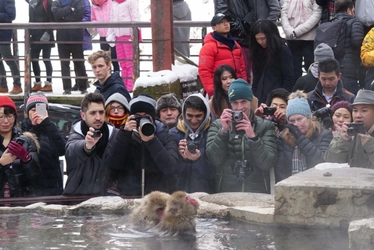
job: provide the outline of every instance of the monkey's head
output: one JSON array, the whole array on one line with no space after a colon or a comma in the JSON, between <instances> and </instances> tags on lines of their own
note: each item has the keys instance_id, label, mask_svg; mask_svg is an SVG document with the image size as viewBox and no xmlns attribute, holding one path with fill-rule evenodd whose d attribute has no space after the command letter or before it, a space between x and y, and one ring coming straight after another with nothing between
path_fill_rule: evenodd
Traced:
<instances>
[{"instance_id":1,"label":"monkey's head","mask_svg":"<svg viewBox=\"0 0 374 250\"><path fill-rule=\"evenodd\" d=\"M167 203L167 208L168 212L174 215L181 215L179 214L188 215L193 215L197 214L197 210L199 206L199 205L198 201L188 196L185 192L181 191L176 191L178 192L174 192L168 200Z\"/></svg>"}]
</instances>

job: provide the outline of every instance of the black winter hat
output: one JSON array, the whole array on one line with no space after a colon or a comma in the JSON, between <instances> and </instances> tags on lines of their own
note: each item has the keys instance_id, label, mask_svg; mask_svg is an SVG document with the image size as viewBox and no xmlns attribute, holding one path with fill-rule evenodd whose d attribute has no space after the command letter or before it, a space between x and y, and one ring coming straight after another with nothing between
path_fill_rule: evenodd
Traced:
<instances>
[{"instance_id":1,"label":"black winter hat","mask_svg":"<svg viewBox=\"0 0 374 250\"><path fill-rule=\"evenodd\" d=\"M151 96L147 95L141 94L131 100L129 104L130 106L130 115L135 114L139 112L144 112L151 116L153 119L154 120L155 120L156 112L156 108L155 110L156 104L156 102Z\"/></svg>"}]
</instances>

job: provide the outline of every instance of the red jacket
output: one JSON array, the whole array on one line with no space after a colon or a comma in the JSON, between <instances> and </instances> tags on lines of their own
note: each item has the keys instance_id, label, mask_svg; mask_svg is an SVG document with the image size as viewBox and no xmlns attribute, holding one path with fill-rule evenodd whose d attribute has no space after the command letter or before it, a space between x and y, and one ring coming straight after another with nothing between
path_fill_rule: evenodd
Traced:
<instances>
[{"instance_id":1,"label":"red jacket","mask_svg":"<svg viewBox=\"0 0 374 250\"><path fill-rule=\"evenodd\" d=\"M247 77L245 69L245 65L243 56L240 45L235 41L235 46L232 51L227 45L221 43L213 38L211 31L204 39L204 46L200 49L198 71L203 87L210 97L213 95L214 87L214 72L218 66L223 64L227 64L231 66L236 72L238 78L242 78L246 80Z\"/></svg>"}]
</instances>

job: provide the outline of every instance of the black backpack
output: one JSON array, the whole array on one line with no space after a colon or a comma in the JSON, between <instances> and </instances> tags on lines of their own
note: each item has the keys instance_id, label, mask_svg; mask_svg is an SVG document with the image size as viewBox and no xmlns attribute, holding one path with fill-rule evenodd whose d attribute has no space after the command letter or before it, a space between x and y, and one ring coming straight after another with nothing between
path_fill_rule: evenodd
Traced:
<instances>
[{"instance_id":1,"label":"black backpack","mask_svg":"<svg viewBox=\"0 0 374 250\"><path fill-rule=\"evenodd\" d=\"M319 44L324 43L330 46L334 53L335 59L341 63L344 57L345 53L344 45L345 45L346 28L346 24L347 20L342 19L338 20L334 19L330 22L325 22L320 24L317 29L315 38L314 43L314 50Z\"/></svg>"}]
</instances>

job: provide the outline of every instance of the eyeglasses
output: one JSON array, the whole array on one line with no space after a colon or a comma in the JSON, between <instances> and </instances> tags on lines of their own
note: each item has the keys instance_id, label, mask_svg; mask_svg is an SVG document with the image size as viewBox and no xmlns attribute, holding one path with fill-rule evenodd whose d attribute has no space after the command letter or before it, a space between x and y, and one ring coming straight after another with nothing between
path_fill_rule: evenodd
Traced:
<instances>
[{"instance_id":1,"label":"eyeglasses","mask_svg":"<svg viewBox=\"0 0 374 250\"><path fill-rule=\"evenodd\" d=\"M111 106L110 109L112 111L116 111L114 110L120 111L124 111L124 107L122 106Z\"/></svg>"},{"instance_id":2,"label":"eyeglasses","mask_svg":"<svg viewBox=\"0 0 374 250\"><path fill-rule=\"evenodd\" d=\"M14 121L15 117L13 114L8 114L10 115L0 115L0 122L3 122L6 118L9 122Z\"/></svg>"}]
</instances>

